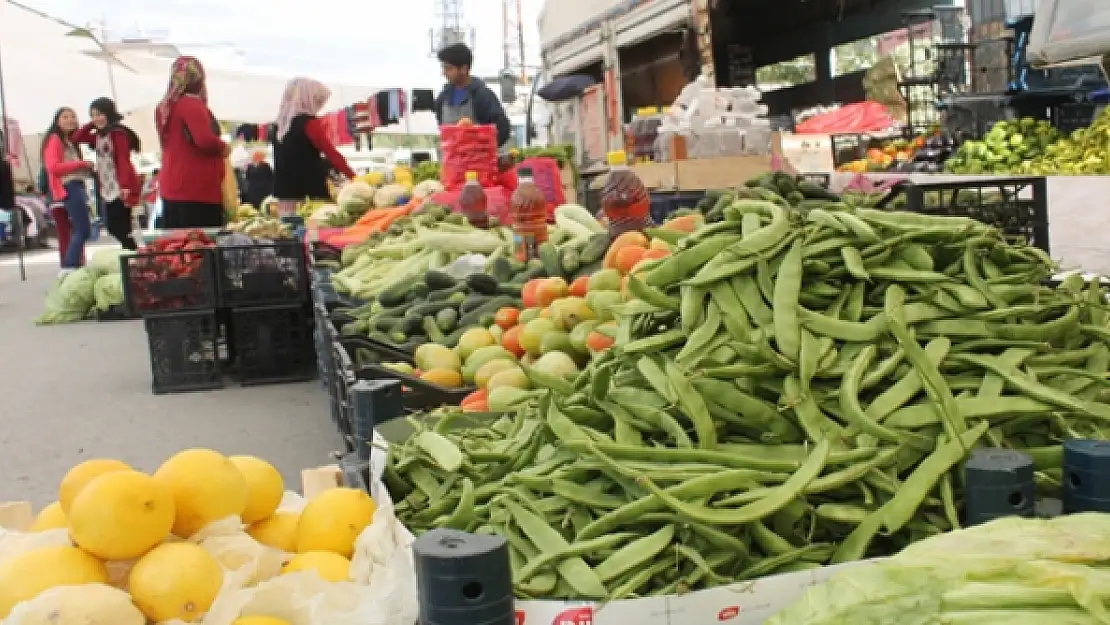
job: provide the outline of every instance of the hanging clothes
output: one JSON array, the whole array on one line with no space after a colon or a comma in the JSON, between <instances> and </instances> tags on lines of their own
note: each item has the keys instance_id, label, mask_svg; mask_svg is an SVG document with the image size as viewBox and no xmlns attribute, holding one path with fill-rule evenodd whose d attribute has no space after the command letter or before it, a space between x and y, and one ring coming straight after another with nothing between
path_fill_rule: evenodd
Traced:
<instances>
[{"instance_id":1,"label":"hanging clothes","mask_svg":"<svg viewBox=\"0 0 1110 625\"><path fill-rule=\"evenodd\" d=\"M389 125L397 122L397 118L390 115L390 95L388 90L377 93L374 99L380 121L380 125Z\"/></svg>"}]
</instances>

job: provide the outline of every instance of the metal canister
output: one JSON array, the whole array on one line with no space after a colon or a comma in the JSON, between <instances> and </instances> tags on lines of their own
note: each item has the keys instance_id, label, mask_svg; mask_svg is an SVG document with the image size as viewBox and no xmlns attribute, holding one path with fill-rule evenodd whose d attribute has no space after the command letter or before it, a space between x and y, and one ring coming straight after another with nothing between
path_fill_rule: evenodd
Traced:
<instances>
[{"instance_id":1,"label":"metal canister","mask_svg":"<svg viewBox=\"0 0 1110 625\"><path fill-rule=\"evenodd\" d=\"M1015 450L992 448L981 448L973 451L964 468L966 488L965 523L970 526L980 524L1000 517L1013 516L1033 517L1035 510L1034 464L1031 456Z\"/></svg>"},{"instance_id":2,"label":"metal canister","mask_svg":"<svg viewBox=\"0 0 1110 625\"><path fill-rule=\"evenodd\" d=\"M1100 512L1110 512L1110 441L1083 439L1074 439L1064 442L1063 467L1063 512L1068 513L1093 511Z\"/></svg>"},{"instance_id":3,"label":"metal canister","mask_svg":"<svg viewBox=\"0 0 1110 625\"><path fill-rule=\"evenodd\" d=\"M483 534L473 534L447 529L435 529L421 536L415 541L413 548L418 590L420 625L516 625L511 569L507 543L503 537Z\"/></svg>"}]
</instances>

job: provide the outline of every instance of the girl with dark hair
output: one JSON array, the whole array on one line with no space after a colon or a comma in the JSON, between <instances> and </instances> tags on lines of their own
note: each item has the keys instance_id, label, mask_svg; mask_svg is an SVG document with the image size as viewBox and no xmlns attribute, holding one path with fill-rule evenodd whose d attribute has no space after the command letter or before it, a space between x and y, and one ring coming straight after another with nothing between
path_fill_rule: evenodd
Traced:
<instances>
[{"instance_id":1,"label":"girl with dark hair","mask_svg":"<svg viewBox=\"0 0 1110 625\"><path fill-rule=\"evenodd\" d=\"M47 185L43 190L51 204L51 211L56 227L62 271L67 272L82 266L84 262L85 246L91 234L90 209L86 183L92 172L92 165L83 159L79 145L73 140L79 125L75 111L66 107L57 110L50 127L45 134L42 149L42 161Z\"/></svg>"},{"instance_id":2,"label":"girl with dark hair","mask_svg":"<svg viewBox=\"0 0 1110 625\"><path fill-rule=\"evenodd\" d=\"M141 184L136 170L130 158L130 153L139 151L141 147L139 138L131 129L121 123L123 118L112 99L104 97L94 100L90 106L90 122L74 133L74 142L86 144L95 149L97 157L96 168L98 191L103 209L102 216L107 230L126 249L135 251L138 247L133 235L132 208L142 201Z\"/></svg>"},{"instance_id":3,"label":"girl with dark hair","mask_svg":"<svg viewBox=\"0 0 1110 625\"><path fill-rule=\"evenodd\" d=\"M226 171L225 160L230 152L229 146L221 139L219 124L207 105L206 76L202 65L196 58L184 56L174 60L166 93L156 110L155 121L162 149L162 166L160 180L162 203L162 223L164 228L191 228L222 227L226 221L223 203L223 179Z\"/></svg>"}]
</instances>

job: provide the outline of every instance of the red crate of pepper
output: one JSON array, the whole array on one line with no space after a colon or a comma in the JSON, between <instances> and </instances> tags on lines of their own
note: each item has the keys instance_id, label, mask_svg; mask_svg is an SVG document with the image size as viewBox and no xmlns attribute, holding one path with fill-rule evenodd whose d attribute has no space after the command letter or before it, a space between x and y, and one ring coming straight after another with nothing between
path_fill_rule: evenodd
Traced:
<instances>
[{"instance_id":1,"label":"red crate of pepper","mask_svg":"<svg viewBox=\"0 0 1110 625\"><path fill-rule=\"evenodd\" d=\"M125 301L129 312L134 315L148 315L167 312L216 308L217 304L216 293L214 243L202 230L185 230L174 232L137 251L134 255L122 256L123 285Z\"/></svg>"}]
</instances>

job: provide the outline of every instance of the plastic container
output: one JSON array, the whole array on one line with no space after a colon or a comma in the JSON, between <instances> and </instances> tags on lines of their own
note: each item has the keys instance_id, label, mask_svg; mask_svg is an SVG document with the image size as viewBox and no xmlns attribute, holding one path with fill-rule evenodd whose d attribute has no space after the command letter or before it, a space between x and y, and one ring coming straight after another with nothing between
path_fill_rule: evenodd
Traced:
<instances>
[{"instance_id":1,"label":"plastic container","mask_svg":"<svg viewBox=\"0 0 1110 625\"><path fill-rule=\"evenodd\" d=\"M269 242L257 242L251 245L223 245L217 246L220 302L222 306L236 307L281 304L293 304L309 300L308 280L304 249L300 242L295 239Z\"/></svg>"},{"instance_id":2,"label":"plastic container","mask_svg":"<svg viewBox=\"0 0 1110 625\"><path fill-rule=\"evenodd\" d=\"M305 305L273 305L234 309L231 314L230 343L236 371L243 386L311 380L317 376L317 365L311 319Z\"/></svg>"},{"instance_id":3,"label":"plastic container","mask_svg":"<svg viewBox=\"0 0 1110 625\"><path fill-rule=\"evenodd\" d=\"M541 190L534 183L532 170L527 168L518 169L519 183L511 198L510 209L513 221L514 251L517 258L521 260L528 260L538 257L538 247L547 240L547 228L546 217L547 201Z\"/></svg>"},{"instance_id":4,"label":"plastic container","mask_svg":"<svg viewBox=\"0 0 1110 625\"><path fill-rule=\"evenodd\" d=\"M212 249L204 249L162 252L140 252L122 257L123 294L128 312L136 316L193 310L207 310L217 307L217 287L215 273L215 257Z\"/></svg>"},{"instance_id":5,"label":"plastic container","mask_svg":"<svg viewBox=\"0 0 1110 625\"><path fill-rule=\"evenodd\" d=\"M477 172L469 171L465 173L466 181L461 190L457 200L458 211L463 214L474 227L481 228L488 228L487 196L479 181Z\"/></svg>"},{"instance_id":6,"label":"plastic container","mask_svg":"<svg viewBox=\"0 0 1110 625\"><path fill-rule=\"evenodd\" d=\"M663 124L664 116L658 107L646 107L638 110L629 126L631 149L627 151L631 154L633 162L649 162L653 160L655 155L655 145L659 130Z\"/></svg>"},{"instance_id":7,"label":"plastic container","mask_svg":"<svg viewBox=\"0 0 1110 625\"><path fill-rule=\"evenodd\" d=\"M607 158L610 168L601 196L601 206L608 223L610 235L614 238L625 232L644 229L651 224L651 200L649 192L641 180L632 169L628 167L625 152L615 151L608 154Z\"/></svg>"},{"instance_id":8,"label":"plastic container","mask_svg":"<svg viewBox=\"0 0 1110 625\"><path fill-rule=\"evenodd\" d=\"M146 316L144 322L148 340L153 394L162 394L219 389L224 386L221 373L220 343L222 336L222 329L214 310L166 313Z\"/></svg>"}]
</instances>

